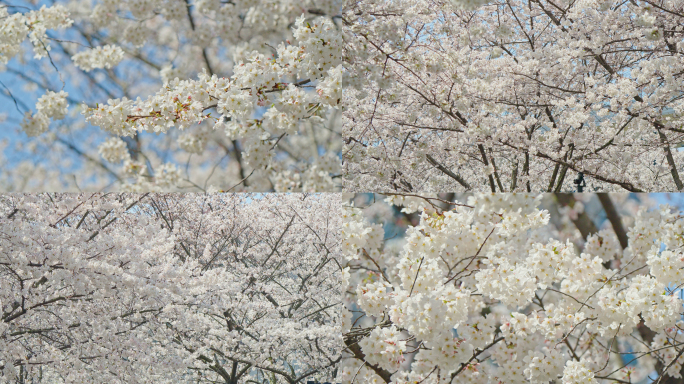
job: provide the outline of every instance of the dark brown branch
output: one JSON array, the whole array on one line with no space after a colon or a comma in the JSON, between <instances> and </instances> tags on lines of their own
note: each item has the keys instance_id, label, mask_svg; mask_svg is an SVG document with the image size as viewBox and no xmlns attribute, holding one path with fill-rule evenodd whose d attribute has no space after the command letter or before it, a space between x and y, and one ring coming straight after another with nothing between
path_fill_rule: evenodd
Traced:
<instances>
[{"instance_id":1,"label":"dark brown branch","mask_svg":"<svg viewBox=\"0 0 684 384\"><path fill-rule=\"evenodd\" d=\"M345 337L345 344L347 348L354 356L357 359L365 362L365 355L358 344L355 339ZM376 365L372 365L366 361L366 365L371 369L387 383L391 382L392 373Z\"/></svg>"},{"instance_id":2,"label":"dark brown branch","mask_svg":"<svg viewBox=\"0 0 684 384\"><path fill-rule=\"evenodd\" d=\"M585 242L590 235L599 232L596 226L586 213L587 212L581 212L583 213L578 213L577 218L574 219L570 218L580 232ZM562 193L556 193L555 196L558 202L562 206L567 206L573 208L577 202L572 194Z\"/></svg>"},{"instance_id":3,"label":"dark brown branch","mask_svg":"<svg viewBox=\"0 0 684 384\"><path fill-rule=\"evenodd\" d=\"M456 180L460 184L467 190L471 190L472 188L462 177L454 173L438 162L430 155L428 154L426 157L428 161L439 170L448 176Z\"/></svg>"},{"instance_id":4,"label":"dark brown branch","mask_svg":"<svg viewBox=\"0 0 684 384\"><path fill-rule=\"evenodd\" d=\"M605 193L598 193L597 195L599 200L603 207L608 219L609 220L618 239L622 248L622 249L626 249L628 245L628 239L626 231L623 225L620 217L609 195Z\"/></svg>"}]
</instances>

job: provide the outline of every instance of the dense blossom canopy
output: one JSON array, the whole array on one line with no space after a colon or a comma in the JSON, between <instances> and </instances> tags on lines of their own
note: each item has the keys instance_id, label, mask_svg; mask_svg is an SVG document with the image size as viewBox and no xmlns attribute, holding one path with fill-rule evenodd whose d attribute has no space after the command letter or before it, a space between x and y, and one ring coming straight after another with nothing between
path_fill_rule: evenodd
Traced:
<instances>
[{"instance_id":1,"label":"dense blossom canopy","mask_svg":"<svg viewBox=\"0 0 684 384\"><path fill-rule=\"evenodd\" d=\"M652 207L623 195L547 195L498 194L470 196L459 200L443 196L389 195L384 202L378 201L363 207L346 207L343 237L348 285L343 329L346 351L341 370L343 383L441 384L446 383L546 383L581 384L649 382L646 376L659 377L659 383L681 383L684 361L684 332L682 286L684 279L684 215L668 206ZM603 227L593 224L599 213L605 214ZM623 205L618 210L612 199Z\"/></svg>"},{"instance_id":2,"label":"dense blossom canopy","mask_svg":"<svg viewBox=\"0 0 684 384\"><path fill-rule=\"evenodd\" d=\"M346 67L343 162L345 185L350 191L451 191L455 190L551 192L574 191L577 173L582 172L590 190L683 191L684 153L681 146L684 141L684 3L679 0L393 0L389 1L350 0L343 11Z\"/></svg>"},{"instance_id":3,"label":"dense blossom canopy","mask_svg":"<svg viewBox=\"0 0 684 384\"><path fill-rule=\"evenodd\" d=\"M340 195L238 195L25 195L0 195L0 383L223 383L228 384L321 381L332 381L342 348L340 309L343 287L339 258Z\"/></svg>"},{"instance_id":4,"label":"dense blossom canopy","mask_svg":"<svg viewBox=\"0 0 684 384\"><path fill-rule=\"evenodd\" d=\"M4 158L0 157L2 186L11 190L122 189L132 191L171 190L333 191L339 189L341 136L339 113L342 95L342 40L339 26L340 0L269 1L171 0L70 0L44 4L31 1L0 2L0 70L7 115L4 130L18 129ZM74 169L80 170L75 178L71 174Z\"/></svg>"}]
</instances>

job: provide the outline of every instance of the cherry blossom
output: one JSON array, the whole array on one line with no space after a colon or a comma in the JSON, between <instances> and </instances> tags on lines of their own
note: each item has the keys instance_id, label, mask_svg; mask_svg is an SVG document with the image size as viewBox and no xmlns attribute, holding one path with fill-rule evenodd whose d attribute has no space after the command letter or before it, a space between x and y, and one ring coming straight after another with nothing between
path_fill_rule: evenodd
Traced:
<instances>
[{"instance_id":1,"label":"cherry blossom","mask_svg":"<svg viewBox=\"0 0 684 384\"><path fill-rule=\"evenodd\" d=\"M357 0L347 2L343 13L345 46L344 139L344 186L349 191L441 192L445 191L548 192L579 191L576 186L585 182L590 191L683 191L684 160L681 98L684 37L682 5L680 1L542 0L449 1L443 0L396 1L384 2Z\"/></svg>"},{"instance_id":2,"label":"cherry blossom","mask_svg":"<svg viewBox=\"0 0 684 384\"><path fill-rule=\"evenodd\" d=\"M32 157L33 169L26 162L20 171L15 163L3 165L4 190L44 190L203 191L333 191L341 189L340 136L344 68L342 64L341 0L289 0L274 2L199 0L92 1L70 0L39 6L27 0L0 6L0 55L4 94L12 119L2 124L17 133L7 159ZM129 155L102 155L116 138L124 140ZM60 177L44 180L41 171L48 169Z\"/></svg>"},{"instance_id":3,"label":"cherry blossom","mask_svg":"<svg viewBox=\"0 0 684 384\"><path fill-rule=\"evenodd\" d=\"M151 383L222 383L332 381L341 356L342 343L340 310L344 277L339 264L341 202L338 194L230 194L0 194L0 381L4 383Z\"/></svg>"},{"instance_id":4,"label":"cherry blossom","mask_svg":"<svg viewBox=\"0 0 684 384\"><path fill-rule=\"evenodd\" d=\"M667 384L681 377L684 303L679 272L684 252L682 213L668 206L654 206L647 196L545 194L540 196L517 194L431 195L395 194L383 196L351 195L342 226L343 253L349 273L343 331L346 347L340 367L342 383L567 383L639 382L654 377Z\"/></svg>"}]
</instances>

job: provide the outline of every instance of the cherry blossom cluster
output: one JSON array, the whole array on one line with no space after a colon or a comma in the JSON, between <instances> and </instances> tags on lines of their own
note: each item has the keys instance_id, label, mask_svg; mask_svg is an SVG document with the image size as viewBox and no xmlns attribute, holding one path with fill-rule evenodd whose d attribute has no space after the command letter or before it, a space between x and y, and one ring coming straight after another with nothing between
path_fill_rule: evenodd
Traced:
<instances>
[{"instance_id":1,"label":"cherry blossom cluster","mask_svg":"<svg viewBox=\"0 0 684 384\"><path fill-rule=\"evenodd\" d=\"M226 371L240 372L239 376L232 374L236 382L245 383L256 378L293 382L305 378L322 382L333 380L335 367L340 357L342 343L339 317L343 284L338 263L341 200L336 194L303 195L191 195L160 201L162 220L172 227L178 242L173 254L193 267L193 281L184 299L166 307L159 320L159 338L163 334L169 340L176 340L185 351L182 355L187 363L202 371L193 378L228 380L215 367L221 363ZM217 315L223 319L217 325Z\"/></svg>"},{"instance_id":2,"label":"cherry blossom cluster","mask_svg":"<svg viewBox=\"0 0 684 384\"><path fill-rule=\"evenodd\" d=\"M34 58L39 59L47 56L51 49L47 33L48 30L69 28L73 23L66 8L62 5L57 4L50 7L43 5L40 9L23 13L19 12L10 14L7 6L0 7L0 18L2 22L0 26L0 62L6 64L22 51L22 43L28 38L33 46ZM64 118L67 111L66 97L67 93L63 91L57 93L48 91L39 100L36 105L37 113L26 112L21 127L30 136L37 136L47 131L51 117L58 120Z\"/></svg>"},{"instance_id":3,"label":"cherry blossom cluster","mask_svg":"<svg viewBox=\"0 0 684 384\"><path fill-rule=\"evenodd\" d=\"M90 71L96 68L111 68L123 60L124 56L123 50L119 46L106 45L97 47L91 50L85 51L78 53L71 57L75 65L85 71Z\"/></svg>"},{"instance_id":4,"label":"cherry blossom cluster","mask_svg":"<svg viewBox=\"0 0 684 384\"><path fill-rule=\"evenodd\" d=\"M427 192L431 191L552 192L575 191L583 179L592 191L684 191L683 123L684 104L680 96L684 77L684 15L680 2L641 0L630 1L510 0L486 1L430 0L384 2L357 0L348 2L344 9L345 66L347 73L344 96L344 186L349 191Z\"/></svg>"},{"instance_id":5,"label":"cherry blossom cluster","mask_svg":"<svg viewBox=\"0 0 684 384\"><path fill-rule=\"evenodd\" d=\"M21 44L28 38L32 44L35 56L34 57L38 59L46 56L48 51L51 49L48 41L47 30L62 29L70 27L73 23L66 8L60 4L56 4L49 7L43 5L40 9L23 13L19 12L10 14L9 7L5 6L0 7L0 19L2 19L0 26L0 62L7 64L9 60L21 52Z\"/></svg>"},{"instance_id":6,"label":"cherry blossom cluster","mask_svg":"<svg viewBox=\"0 0 684 384\"><path fill-rule=\"evenodd\" d=\"M246 62L237 63L232 76L227 78L201 73L198 80L170 80L161 91L146 100L131 101L126 98L110 100L107 105L84 109L86 121L118 136L134 136L141 132L167 133L171 127L182 131L206 120L213 124L212 130L224 133L229 140L243 140L242 158L247 165L259 171L269 168L275 154L274 149L285 135L296 135L303 121L322 122L330 108L339 108L342 91L341 37L332 21L326 17L309 21L303 16L297 19L293 33L298 45L280 44L274 56L269 57L255 50L245 55ZM314 164L309 172L303 172L307 179L303 184L304 189L334 190L334 184L330 176L339 170L338 166L316 168ZM115 52L93 52L73 60L84 69L107 66L121 56ZM184 134L178 138L179 146L191 153L203 152L202 135ZM261 118L253 118L259 107L268 108ZM319 80L314 93L305 91L315 80ZM144 189L149 188L140 177L136 184ZM205 111L215 108L218 114L213 116ZM287 78L300 79L290 83L281 81ZM322 179L318 175L321 171L327 173ZM323 158L331 158L334 154L325 154Z\"/></svg>"},{"instance_id":7,"label":"cherry blossom cluster","mask_svg":"<svg viewBox=\"0 0 684 384\"><path fill-rule=\"evenodd\" d=\"M316 107L317 101L300 87L332 70L333 78L340 79L340 61L341 39L331 21L325 18L319 18L312 24L302 17L297 20L294 36L298 38L299 46L281 44L277 51L278 58L266 56L256 51L247 54L247 63L239 62L231 78L222 78L200 74L198 81L173 79L165 88L147 100L134 102L125 98L85 111L86 120L117 135L130 136L139 130L165 133L174 126L181 130L210 117L202 112L215 107L221 115L213 119L219 127L226 131L232 139L246 137L252 129L258 132L254 135L265 141L271 133L263 129L263 125L293 133L294 123L303 118L313 116L310 111ZM321 85L321 93L341 93L341 80L337 84L336 89L332 89L329 81ZM263 119L249 119L258 106L270 106ZM285 76L295 76L304 80L289 84L278 81ZM280 120L291 121L292 124L281 124ZM104 55L93 53L93 58ZM225 120L230 120L228 127Z\"/></svg>"},{"instance_id":8,"label":"cherry blossom cluster","mask_svg":"<svg viewBox=\"0 0 684 384\"><path fill-rule=\"evenodd\" d=\"M30 151L45 160L37 168L73 169L69 156L81 159L82 180L62 181L82 190L84 185L96 190L107 187L132 191L177 190L331 191L340 189L340 123L343 73L340 16L342 0L287 0L275 2L221 2L217 0L171 0L68 2L38 9L31 1L1 7L0 57L9 66L0 69L31 93L38 87L45 95L60 94L67 110L51 117L41 111L41 101L35 103L12 86L4 94L12 100L24 119L21 126L32 146L17 145L17 151ZM99 157L114 137L127 138L129 156ZM16 184L32 185L38 181L22 181L23 170L4 177ZM28 37L36 53L34 61L25 55L23 43ZM174 166L179 176L158 183L167 168ZM38 149L57 142L50 152ZM73 139L86 134L87 140Z\"/></svg>"},{"instance_id":9,"label":"cherry blossom cluster","mask_svg":"<svg viewBox=\"0 0 684 384\"><path fill-rule=\"evenodd\" d=\"M22 124L22 128L28 136L37 136L47 131L50 123L50 119L60 120L65 118L68 110L68 104L66 100L67 92L63 91L57 92L47 91L44 95L39 98L36 107L38 112L32 115L31 112L26 112Z\"/></svg>"},{"instance_id":10,"label":"cherry blossom cluster","mask_svg":"<svg viewBox=\"0 0 684 384\"><path fill-rule=\"evenodd\" d=\"M668 206L653 207L646 202L631 204L627 195L565 195L479 194L464 196L398 194L371 199L359 194L346 206L342 228L343 253L349 273L343 331L346 348L341 367L343 383L367 382L402 383L561 383L638 382L653 372L671 378L682 377L684 327L681 271L684 266L684 215ZM609 216L600 230L587 215L585 204L599 204ZM616 209L613 200L624 203L624 208Z\"/></svg>"},{"instance_id":11,"label":"cherry blossom cluster","mask_svg":"<svg viewBox=\"0 0 684 384\"><path fill-rule=\"evenodd\" d=\"M43 365L46 379L55 382L85 382L93 380L93 375L109 374L121 381L138 382L132 369L114 361L127 360L134 364L153 363L154 357L140 355L141 335L131 331L146 321L148 314L159 309L158 297L172 295L182 283L173 269L163 264L173 262L170 256L174 247L172 234L144 217L136 217L129 210L142 200L140 196L120 196L108 199L97 196L71 195L3 195L0 199L2 237L0 246L3 250L0 260L0 380L8 383L21 382L35 376Z\"/></svg>"},{"instance_id":12,"label":"cherry blossom cluster","mask_svg":"<svg viewBox=\"0 0 684 384\"><path fill-rule=\"evenodd\" d=\"M0 374L2 383L46 382L55 383L240 383L272 381L333 381L342 348L340 309L344 284L339 262L341 202L338 194L249 195L167 194L9 194L0 196Z\"/></svg>"}]
</instances>

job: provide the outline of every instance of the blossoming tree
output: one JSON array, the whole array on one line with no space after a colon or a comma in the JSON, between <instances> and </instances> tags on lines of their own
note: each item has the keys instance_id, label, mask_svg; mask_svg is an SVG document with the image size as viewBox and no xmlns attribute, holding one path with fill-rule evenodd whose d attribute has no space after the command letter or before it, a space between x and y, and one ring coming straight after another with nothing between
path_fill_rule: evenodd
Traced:
<instances>
[{"instance_id":1,"label":"blossoming tree","mask_svg":"<svg viewBox=\"0 0 684 384\"><path fill-rule=\"evenodd\" d=\"M0 383L179 383L301 383L308 380L333 381L342 348L339 305L343 296L339 260L340 195L65 195L1 195L0 205Z\"/></svg>"},{"instance_id":2,"label":"blossoming tree","mask_svg":"<svg viewBox=\"0 0 684 384\"><path fill-rule=\"evenodd\" d=\"M584 178L590 190L683 191L684 137L682 86L684 63L684 9L681 0L458 0L378 1L350 0L344 10L345 66L349 73L344 92L344 185L351 191L518 191L549 192L576 191L573 181Z\"/></svg>"},{"instance_id":3,"label":"blossoming tree","mask_svg":"<svg viewBox=\"0 0 684 384\"><path fill-rule=\"evenodd\" d=\"M13 190L118 189L137 191L177 189L185 190L326 191L338 190L340 138L339 113L342 92L341 35L338 27L340 0L317 0L268 2L204 0L77 1L31 2L0 2L0 56L6 131L17 127L21 136L10 141L21 146L5 149L2 177L4 188ZM44 181L46 173L56 177Z\"/></svg>"},{"instance_id":4,"label":"blossoming tree","mask_svg":"<svg viewBox=\"0 0 684 384\"><path fill-rule=\"evenodd\" d=\"M684 331L682 289L684 269L684 215L666 206L650 209L625 195L546 195L538 197L512 194L474 195L460 202L449 196L425 195L392 195L366 207L346 207L343 238L349 284L344 328L345 354L341 367L343 383L564 383L629 383L648 382L647 375L659 383L681 383L684 363ZM604 225L599 227L593 217L604 216ZM612 200L622 203L619 209Z\"/></svg>"}]
</instances>

